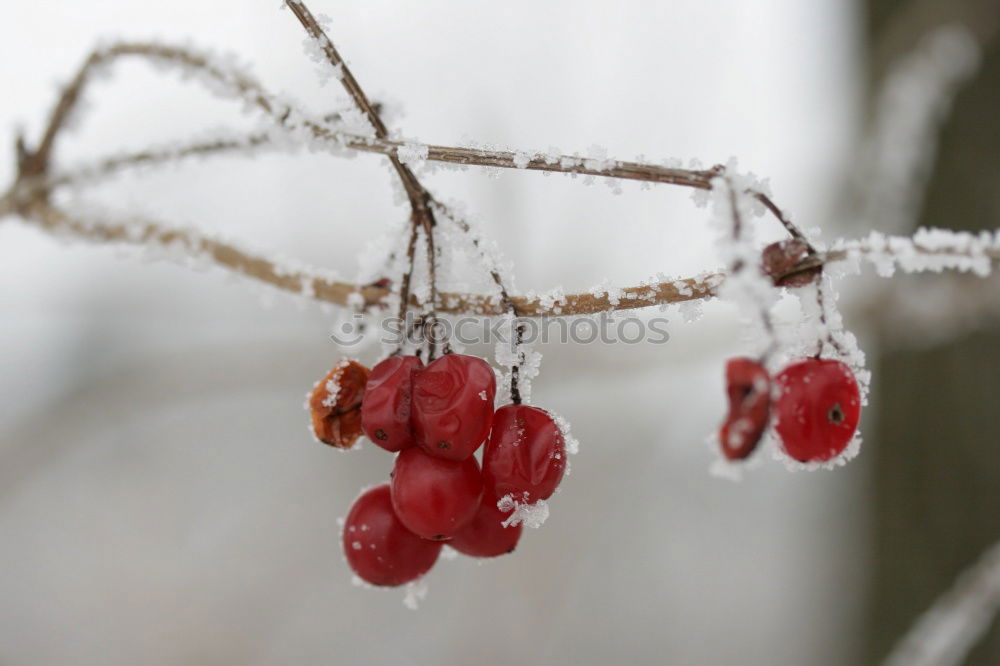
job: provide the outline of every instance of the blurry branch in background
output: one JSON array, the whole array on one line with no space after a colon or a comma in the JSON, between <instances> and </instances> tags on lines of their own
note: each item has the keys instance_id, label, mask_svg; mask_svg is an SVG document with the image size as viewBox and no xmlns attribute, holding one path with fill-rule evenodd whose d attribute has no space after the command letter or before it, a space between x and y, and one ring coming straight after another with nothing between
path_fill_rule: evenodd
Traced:
<instances>
[{"instance_id":1,"label":"blurry branch in background","mask_svg":"<svg viewBox=\"0 0 1000 666\"><path fill-rule=\"evenodd\" d=\"M989 134L978 138L969 121L991 123L989 107L997 97L984 92L995 85L1000 5L996 0L884 0L867 2L872 21L882 12L885 28L872 28L877 41L870 55L870 105L865 139L849 172L856 209L844 216L861 228L879 228L891 233L907 233L923 218L962 228L988 228L997 222L987 216L961 220L977 206L955 206L957 200L989 202L995 159L989 159L989 147L960 155L971 143L996 144ZM958 389L974 381L976 360L961 360L975 348L975 340L992 339L985 348L995 348L995 333L983 331L1000 320L1000 292L996 283L971 285L965 280L949 279L930 284L925 281L891 281L869 291L868 309L883 342L908 337L907 343L936 346L932 353L899 353L898 347L886 357L880 431L887 436L873 463L875 552L871 636L872 646L892 645L899 629L911 621L909 601L930 591L943 583L926 583L921 575L953 568L954 553L980 550L980 538L996 539L996 522L988 510L979 520L955 521L944 540L927 506L944 498L937 515L965 510L965 498L976 493L972 480L965 496L934 475L942 459L929 450L939 444L931 428L923 438L913 430L898 432L892 426L911 420L911 413L937 403L902 389L897 397L891 382L942 369ZM974 655L973 648L984 639L1000 603L1000 546L997 542L896 642L885 663L891 666L939 666L963 663L995 663L997 642L988 638L982 654ZM962 479L990 458L996 427L983 431L962 430L968 441L949 450L949 474ZM965 413L948 414L955 421L989 406L988 389L978 386ZM997 493L979 496L987 507ZM913 559L900 568L899 558ZM961 337L977 329L982 335ZM989 203L979 210L996 211ZM977 443L988 447L975 453Z\"/></svg>"},{"instance_id":2,"label":"blurry branch in background","mask_svg":"<svg viewBox=\"0 0 1000 666\"><path fill-rule=\"evenodd\" d=\"M856 168L852 172L858 208L852 215L860 228L878 228L888 232L901 233L910 229L920 213L937 152L940 131L949 116L955 97L977 75L982 57L983 45L974 33L961 24L949 23L930 27L912 48L896 59L886 71L875 93L871 121ZM995 33L986 30L985 36L988 40Z\"/></svg>"},{"instance_id":3,"label":"blurry branch in background","mask_svg":"<svg viewBox=\"0 0 1000 666\"><path fill-rule=\"evenodd\" d=\"M1000 14L995 0L953 0L947 3L936 0L908 0L895 7L869 56L873 85L881 88L885 74L891 69L897 69L899 64L899 54L912 54L929 35L943 27L962 27L979 45L985 45L993 39L1000 28ZM874 100L879 95L871 95Z\"/></svg>"},{"instance_id":4,"label":"blurry branch in background","mask_svg":"<svg viewBox=\"0 0 1000 666\"><path fill-rule=\"evenodd\" d=\"M1000 604L1000 541L988 549L975 564L961 574L956 582L917 622L884 662L884 666L950 666L962 663L972 648L989 627Z\"/></svg>"}]
</instances>

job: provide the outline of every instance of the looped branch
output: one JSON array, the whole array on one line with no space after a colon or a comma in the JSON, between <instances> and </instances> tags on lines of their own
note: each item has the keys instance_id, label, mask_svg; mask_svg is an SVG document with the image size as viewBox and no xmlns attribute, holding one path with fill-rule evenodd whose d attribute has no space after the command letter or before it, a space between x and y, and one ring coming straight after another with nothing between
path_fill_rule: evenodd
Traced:
<instances>
[{"instance_id":1,"label":"looped branch","mask_svg":"<svg viewBox=\"0 0 1000 666\"><path fill-rule=\"evenodd\" d=\"M423 228L430 241L434 227L433 210L464 224L428 193L399 154L403 148L432 161L463 165L532 170L632 180L709 190L724 168L689 169L635 162L420 144L390 139L378 113L378 105L370 102L324 33L300 1L288 3L312 37L321 40L326 58L342 72L344 86L374 127L373 136L347 132L338 127L339 117L314 119L266 91L253 77L226 62L186 48L159 44L123 42L100 47L89 55L56 102L37 148L32 150L22 138L17 138L18 178L0 197L0 218L15 215L46 230L95 241L159 247L180 247L186 253L286 291L340 306L356 302L358 293L366 307L383 307L390 291L381 285L361 286L335 280L314 269L290 268L217 239L147 220L86 220L50 205L48 194L56 188L105 178L126 169L242 150L250 150L295 140L312 140L339 154L348 149L386 155L397 169L410 200L414 221L409 253L415 252L417 227ZM194 71L215 93L239 98L272 120L281 133L263 132L113 156L71 171L54 172L51 161L55 145L97 68L130 56ZM720 272L670 281L658 281L617 290L615 295L584 293L548 298L511 295L495 270L490 274L499 287L499 295L433 293L434 311L492 316L509 313L522 317L584 315L657 306L713 297L725 276ZM832 251L819 252L813 249L778 280L850 257L877 256L891 260L903 245L913 253L936 261L915 269L967 268L968 261L987 272L1000 253L997 241L969 243L967 238L956 236L954 242L924 246L904 238L874 238L848 243ZM766 193L750 189L745 193L760 202L785 228L792 237L808 243L799 230ZM401 308L421 306L409 293L408 274L401 283ZM427 259L433 268L435 252L431 247Z\"/></svg>"}]
</instances>

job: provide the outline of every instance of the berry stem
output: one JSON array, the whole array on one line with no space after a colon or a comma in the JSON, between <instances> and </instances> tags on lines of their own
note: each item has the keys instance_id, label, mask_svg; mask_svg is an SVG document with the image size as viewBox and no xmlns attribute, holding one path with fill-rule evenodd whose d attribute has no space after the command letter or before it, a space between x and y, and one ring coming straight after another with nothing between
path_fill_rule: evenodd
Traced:
<instances>
[{"instance_id":1,"label":"berry stem","mask_svg":"<svg viewBox=\"0 0 1000 666\"><path fill-rule=\"evenodd\" d=\"M499 291L502 305L506 312L512 315L514 319L513 333L514 337L514 351L516 359L511 368L511 381L510 388L511 400L513 404L522 404L522 398L519 385L520 366L523 360L523 355L520 348L523 341L524 325L516 320L520 317L519 311L496 266L492 264L481 246L479 238L473 233L468 223L447 206L432 199L432 204L437 207L439 212L454 223L470 240L473 246L490 267L488 272Z\"/></svg>"},{"instance_id":2,"label":"berry stem","mask_svg":"<svg viewBox=\"0 0 1000 666\"><path fill-rule=\"evenodd\" d=\"M806 257L812 257L817 256L818 252L801 231L781 209L765 194L761 192L751 192L756 199L765 206L768 210L783 226L794 239L803 243L806 248Z\"/></svg>"},{"instance_id":3,"label":"berry stem","mask_svg":"<svg viewBox=\"0 0 1000 666\"><path fill-rule=\"evenodd\" d=\"M423 206L424 213L421 217L420 222L426 237L426 257L430 295L429 312L423 327L424 338L428 345L428 363L436 358L439 345L438 336L438 321L437 316L438 296L436 267L437 261L437 253L435 248L434 231L436 224L431 207L424 201ZM447 340L443 340L444 353L450 353L450 346Z\"/></svg>"},{"instance_id":4,"label":"berry stem","mask_svg":"<svg viewBox=\"0 0 1000 666\"><path fill-rule=\"evenodd\" d=\"M412 274L417 228L422 226L427 238L428 277L431 291L429 321L431 328L429 340L424 326L422 331L424 339L428 346L428 361L434 360L437 350L436 330L438 297L436 279L436 264L433 231L435 223L430 205L431 196L410 168L399 159L398 152L394 151L386 155L399 176L410 203L413 227L409 247L410 267L404 278L406 285L405 295L401 287L401 314L405 317L409 302L409 284ZM340 74L339 78L344 88L360 111L366 116L374 131L376 140L388 140L389 132L378 112L325 32L302 0L286 0L286 4L308 34L318 45L329 62Z\"/></svg>"},{"instance_id":5,"label":"berry stem","mask_svg":"<svg viewBox=\"0 0 1000 666\"><path fill-rule=\"evenodd\" d=\"M819 341L819 349L817 353L817 358L822 355L824 345L827 341L841 357L846 357L847 353L834 337L832 332L829 327L827 314L826 301L823 294L824 286L822 268L821 266L818 276L816 287L816 300L819 311L819 320L825 333L825 338Z\"/></svg>"},{"instance_id":6,"label":"berry stem","mask_svg":"<svg viewBox=\"0 0 1000 666\"><path fill-rule=\"evenodd\" d=\"M728 175L723 175L723 179L727 186L729 203L732 221L731 231L733 243L737 246L741 243L743 227L743 221L739 211L737 191ZM758 302L758 313L762 324L769 339L769 344L760 357L759 361L762 365L778 347L773 322L769 311L765 304ZM730 274L735 277L747 269L746 262L737 257L730 266Z\"/></svg>"},{"instance_id":7,"label":"berry stem","mask_svg":"<svg viewBox=\"0 0 1000 666\"><path fill-rule=\"evenodd\" d=\"M398 318L406 327L404 334L392 355L397 355L402 352L406 342L410 336L410 326L406 317L410 304L410 294L412 275L414 270L416 247L418 236L418 226L415 216L411 215L410 233L407 248L407 268L404 272L400 281Z\"/></svg>"}]
</instances>

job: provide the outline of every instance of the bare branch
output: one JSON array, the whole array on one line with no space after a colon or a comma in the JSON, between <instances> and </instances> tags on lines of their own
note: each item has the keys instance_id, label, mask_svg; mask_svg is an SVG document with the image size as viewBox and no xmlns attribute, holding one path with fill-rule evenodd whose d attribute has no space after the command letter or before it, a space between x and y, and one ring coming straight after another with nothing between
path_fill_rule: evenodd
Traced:
<instances>
[{"instance_id":1,"label":"bare branch","mask_svg":"<svg viewBox=\"0 0 1000 666\"><path fill-rule=\"evenodd\" d=\"M35 201L20 211L28 222L52 233L98 242L127 244L182 251L189 256L203 260L285 291L326 303L345 306L353 293L360 293L367 307L382 307L390 292L387 288L376 286L359 286L325 277L319 269L291 268L189 229L177 229L149 220L135 218L119 222L82 219L41 201ZM664 281L624 288L617 295L586 293L570 294L558 299L509 295L507 300L494 295L442 293L440 311L449 314L497 315L509 313L511 305L523 317L587 315L619 310L629 310L710 298L715 295L725 276L717 272L695 277ZM914 247L909 238L887 238L886 243L854 242L845 248L809 257L783 277L823 264L869 255L882 260L893 253L892 247L904 242ZM953 246L915 247L918 254L961 267L964 261L984 260L987 266L1000 259L1000 244L971 248L961 235ZM0 212L14 213L9 192L0 197ZM929 263L922 270L936 270Z\"/></svg>"},{"instance_id":2,"label":"bare branch","mask_svg":"<svg viewBox=\"0 0 1000 666\"><path fill-rule=\"evenodd\" d=\"M34 202L25 212L26 220L52 233L103 243L119 243L184 252L188 256L206 261L285 291L336 305L346 305L351 294L359 293L367 306L381 307L390 290L377 286L359 286L327 278L315 269L285 267L270 259L252 254L220 240L203 235L194 230L174 228L150 220L135 218L118 222L84 219L42 202ZM526 316L592 314L615 309L632 309L710 297L721 281L721 275L711 274L704 276L624 289L621 297L613 305L608 297L586 293L567 296L556 304L548 304L540 298L510 297L520 314ZM507 305L494 296L470 294L443 293L441 311L454 314L498 315L507 312Z\"/></svg>"}]
</instances>

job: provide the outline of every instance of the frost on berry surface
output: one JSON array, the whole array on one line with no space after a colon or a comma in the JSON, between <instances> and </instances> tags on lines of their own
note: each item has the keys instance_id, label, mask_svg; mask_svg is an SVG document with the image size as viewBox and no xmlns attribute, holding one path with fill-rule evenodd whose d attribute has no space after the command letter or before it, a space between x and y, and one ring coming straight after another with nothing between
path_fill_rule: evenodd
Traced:
<instances>
[{"instance_id":1,"label":"frost on berry surface","mask_svg":"<svg viewBox=\"0 0 1000 666\"><path fill-rule=\"evenodd\" d=\"M517 499L512 495L508 494L498 500L497 507L501 512L511 514L502 524L506 527L521 525L535 529L540 528L549 516L550 510L546 500L539 500L533 503L528 503L523 498Z\"/></svg>"},{"instance_id":2,"label":"frost on berry surface","mask_svg":"<svg viewBox=\"0 0 1000 666\"><path fill-rule=\"evenodd\" d=\"M808 358L790 364L776 375L772 414L773 427L781 441L783 452L797 461L805 463L823 463L840 456L852 440L858 425L861 408L857 383L850 368L838 360Z\"/></svg>"},{"instance_id":3,"label":"frost on berry surface","mask_svg":"<svg viewBox=\"0 0 1000 666\"><path fill-rule=\"evenodd\" d=\"M579 451L580 447L579 442L571 432L571 428L570 424L566 419L550 410L547 410L555 423L562 436L566 453L570 455L576 455ZM570 471L567 459L567 466L566 475L568 476Z\"/></svg>"}]
</instances>

